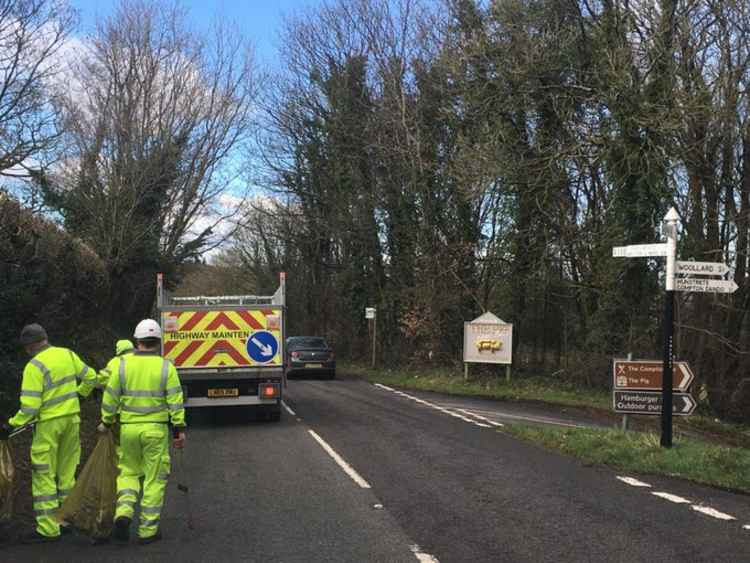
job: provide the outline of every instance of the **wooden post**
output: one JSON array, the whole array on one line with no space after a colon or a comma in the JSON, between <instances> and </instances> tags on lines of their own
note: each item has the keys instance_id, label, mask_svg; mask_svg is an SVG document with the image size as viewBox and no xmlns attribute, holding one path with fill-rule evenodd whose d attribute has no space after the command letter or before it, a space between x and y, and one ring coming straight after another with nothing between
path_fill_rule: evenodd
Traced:
<instances>
[{"instance_id":1,"label":"wooden post","mask_svg":"<svg viewBox=\"0 0 750 563\"><path fill-rule=\"evenodd\" d=\"M629 415L627 414L623 414L621 427L622 431L627 431L629 428ZM631 362L633 356L632 352L629 352L627 356L627 360Z\"/></svg>"},{"instance_id":2,"label":"wooden post","mask_svg":"<svg viewBox=\"0 0 750 563\"><path fill-rule=\"evenodd\" d=\"M511 379L511 366L510 364L506 364L506 383L510 383Z\"/></svg>"},{"instance_id":3,"label":"wooden post","mask_svg":"<svg viewBox=\"0 0 750 563\"><path fill-rule=\"evenodd\" d=\"M373 330L372 353L372 368L374 369L376 365L376 346L377 340L376 336L377 318L377 313L373 319Z\"/></svg>"},{"instance_id":4,"label":"wooden post","mask_svg":"<svg viewBox=\"0 0 750 563\"><path fill-rule=\"evenodd\" d=\"M469 364L468 362L464 362L464 380L467 381L468 381L469 375Z\"/></svg>"}]
</instances>

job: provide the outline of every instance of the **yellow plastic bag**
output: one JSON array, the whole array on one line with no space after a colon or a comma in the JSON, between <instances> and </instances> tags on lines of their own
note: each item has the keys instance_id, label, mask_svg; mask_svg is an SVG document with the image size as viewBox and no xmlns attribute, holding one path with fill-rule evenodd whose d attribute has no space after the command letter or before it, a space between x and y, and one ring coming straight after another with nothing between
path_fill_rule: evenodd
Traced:
<instances>
[{"instance_id":1,"label":"yellow plastic bag","mask_svg":"<svg viewBox=\"0 0 750 563\"><path fill-rule=\"evenodd\" d=\"M79 476L72 491L58 511L57 518L60 522L67 522L79 530L95 538L108 537L113 527L116 499L117 459L115 442L111 429L99 435L96 445Z\"/></svg>"},{"instance_id":2,"label":"yellow plastic bag","mask_svg":"<svg viewBox=\"0 0 750 563\"><path fill-rule=\"evenodd\" d=\"M12 516L13 492L14 477L15 472L10 444L5 440L0 440L0 523L4 523L10 520Z\"/></svg>"}]
</instances>

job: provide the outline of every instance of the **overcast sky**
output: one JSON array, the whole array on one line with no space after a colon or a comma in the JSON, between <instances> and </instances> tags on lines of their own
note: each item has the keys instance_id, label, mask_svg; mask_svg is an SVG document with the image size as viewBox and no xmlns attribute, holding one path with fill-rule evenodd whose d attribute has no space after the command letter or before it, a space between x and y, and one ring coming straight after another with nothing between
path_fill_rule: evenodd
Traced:
<instances>
[{"instance_id":1,"label":"overcast sky","mask_svg":"<svg viewBox=\"0 0 750 563\"><path fill-rule=\"evenodd\" d=\"M259 61L264 65L273 66L278 34L284 14L292 13L299 9L322 2L322 0L182 0L181 5L185 6L193 23L198 26L209 24L216 15L238 26L240 30L253 40ZM78 10L81 17L81 33L86 34L93 30L97 19L108 16L117 4L117 0L69 0L72 6Z\"/></svg>"}]
</instances>

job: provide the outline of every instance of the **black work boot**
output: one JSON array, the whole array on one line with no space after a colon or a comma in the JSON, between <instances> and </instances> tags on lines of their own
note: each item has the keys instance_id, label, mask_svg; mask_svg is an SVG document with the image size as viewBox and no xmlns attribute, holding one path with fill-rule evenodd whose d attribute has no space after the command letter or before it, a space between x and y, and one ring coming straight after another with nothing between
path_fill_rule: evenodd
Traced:
<instances>
[{"instance_id":1,"label":"black work boot","mask_svg":"<svg viewBox=\"0 0 750 563\"><path fill-rule=\"evenodd\" d=\"M60 536L45 536L41 534L36 530L35 530L24 535L20 538L20 543L30 545L35 544L56 542L60 540Z\"/></svg>"},{"instance_id":2,"label":"black work boot","mask_svg":"<svg viewBox=\"0 0 750 563\"><path fill-rule=\"evenodd\" d=\"M158 531L155 535L147 537L143 537L139 538L139 544L144 545L156 542L162 539L162 535L160 531Z\"/></svg>"},{"instance_id":3,"label":"black work boot","mask_svg":"<svg viewBox=\"0 0 750 563\"><path fill-rule=\"evenodd\" d=\"M125 517L120 517L114 520L114 528L112 536L114 541L117 543L127 543L129 540L129 530L131 522L131 518Z\"/></svg>"}]
</instances>

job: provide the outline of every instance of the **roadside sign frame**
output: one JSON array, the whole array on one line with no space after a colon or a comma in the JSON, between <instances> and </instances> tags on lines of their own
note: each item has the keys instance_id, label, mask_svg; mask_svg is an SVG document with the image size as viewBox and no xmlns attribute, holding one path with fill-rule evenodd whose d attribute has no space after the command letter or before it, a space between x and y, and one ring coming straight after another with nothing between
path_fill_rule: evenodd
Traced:
<instances>
[{"instance_id":1,"label":"roadside sign frame","mask_svg":"<svg viewBox=\"0 0 750 563\"><path fill-rule=\"evenodd\" d=\"M636 387L631 385L621 386L617 384L618 375L617 370L618 364L638 364L642 365L647 364L654 366L654 375L662 370L662 362L659 360L630 360L623 358L614 358L612 367L613 373L613 391L639 391L658 390L662 389L661 373L659 373L659 384L655 386L643 387ZM675 360L673 363L673 371L672 384L673 392L687 392L695 379L695 375L687 361L681 361ZM683 383L684 379L675 385L675 371L682 372L683 378L687 378L687 382ZM643 376L648 378L648 375Z\"/></svg>"},{"instance_id":2,"label":"roadside sign frame","mask_svg":"<svg viewBox=\"0 0 750 563\"><path fill-rule=\"evenodd\" d=\"M488 312L471 321L464 322L463 347L463 360L465 364L472 363L481 363L507 365L512 365L513 333L513 324L504 322L493 314ZM474 351L478 341L477 334L471 334L474 328L481 329L474 332L487 331L487 336L486 340L499 343L498 349L492 346ZM482 354L485 350L488 354Z\"/></svg>"},{"instance_id":3,"label":"roadside sign frame","mask_svg":"<svg viewBox=\"0 0 750 563\"><path fill-rule=\"evenodd\" d=\"M723 276L730 271L729 266L722 262L708 262L686 261L677 260L675 263L675 274L702 276Z\"/></svg>"},{"instance_id":4,"label":"roadside sign frame","mask_svg":"<svg viewBox=\"0 0 750 563\"><path fill-rule=\"evenodd\" d=\"M720 280L701 277L687 277L685 278L675 278L674 282L676 291L681 291L705 293L712 293L731 294L738 290L738 284L733 280Z\"/></svg>"},{"instance_id":5,"label":"roadside sign frame","mask_svg":"<svg viewBox=\"0 0 750 563\"><path fill-rule=\"evenodd\" d=\"M622 246L617 246L612 248L612 257L629 258L656 257L667 257L669 252L668 243L654 243L652 244L641 244Z\"/></svg>"},{"instance_id":6,"label":"roadside sign frame","mask_svg":"<svg viewBox=\"0 0 750 563\"><path fill-rule=\"evenodd\" d=\"M662 416L663 407L663 400L662 393L658 391L634 390L621 389L613 392L613 409L616 414L627 414L647 416ZM632 394L638 396L654 397L661 402L659 410L652 412L643 412L642 410L630 409L618 409L617 404L617 393ZM691 393L681 392L674 392L672 395L672 416L689 416L693 414L697 407L697 402ZM687 400L691 403L691 408L687 411L677 411L674 407L675 400Z\"/></svg>"}]
</instances>

